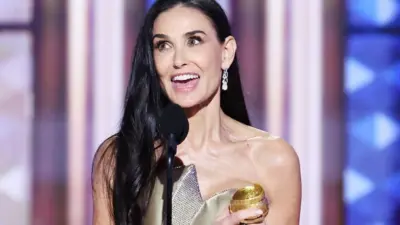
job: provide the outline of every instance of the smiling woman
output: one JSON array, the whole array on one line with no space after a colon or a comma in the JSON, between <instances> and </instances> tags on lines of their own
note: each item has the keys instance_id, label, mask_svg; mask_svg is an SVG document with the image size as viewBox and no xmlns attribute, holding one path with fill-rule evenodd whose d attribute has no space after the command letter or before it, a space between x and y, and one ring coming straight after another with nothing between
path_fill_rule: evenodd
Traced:
<instances>
[{"instance_id":1,"label":"smiling woman","mask_svg":"<svg viewBox=\"0 0 400 225\"><path fill-rule=\"evenodd\" d=\"M200 76L197 72L191 72L182 72L172 75L170 80L172 83L174 91L179 92L190 92L194 90L197 86ZM202 43L202 39L199 34L207 35L204 31L196 30L198 31L193 31L185 33L183 37L185 39L183 44L193 47ZM169 39L168 35L161 34L155 34L153 38L157 41L154 45L155 49L155 53L163 53L168 50L170 50L169 47L173 47L166 44ZM177 61L175 56L174 60L173 58L174 63L173 67L176 68L182 67L181 62ZM166 79L166 82L163 82L163 88L168 82L168 76L163 76L162 78ZM165 57L165 54L155 54L160 57ZM160 60L162 59L157 59Z\"/></svg>"},{"instance_id":2,"label":"smiling woman","mask_svg":"<svg viewBox=\"0 0 400 225\"><path fill-rule=\"evenodd\" d=\"M213 96L219 92L219 87L221 83L221 70L227 70L235 57L236 47L236 41L231 35L219 41L219 39L211 21L201 11L187 7L180 6L163 13L155 20L153 33L155 33L153 40L155 65L165 91L169 98L183 107L188 108L195 106L199 102L205 102L210 98L218 99ZM172 27L179 27L179 29L169 29Z\"/></svg>"},{"instance_id":3,"label":"smiling woman","mask_svg":"<svg viewBox=\"0 0 400 225\"><path fill-rule=\"evenodd\" d=\"M160 132L157 121L164 107L171 102L178 104L183 108L189 121L190 129L187 138L178 146L177 155L183 165L176 167L176 182L172 201L174 205L172 224L217 224L234 225L247 218L260 216L263 212L253 208L230 213L228 207L234 192L240 188L259 183L265 193L270 210L263 223L290 225L298 224L300 211L300 172L298 158L291 146L281 139L250 126L241 86L236 52L237 44L231 33L228 20L222 8L214 0L160 0L155 3L147 14L137 41L130 79L126 94L125 108L120 129L117 134L106 140L97 151L93 167L94 224L143 224L162 225L164 219L163 198L165 166L163 168L165 139Z\"/></svg>"}]
</instances>

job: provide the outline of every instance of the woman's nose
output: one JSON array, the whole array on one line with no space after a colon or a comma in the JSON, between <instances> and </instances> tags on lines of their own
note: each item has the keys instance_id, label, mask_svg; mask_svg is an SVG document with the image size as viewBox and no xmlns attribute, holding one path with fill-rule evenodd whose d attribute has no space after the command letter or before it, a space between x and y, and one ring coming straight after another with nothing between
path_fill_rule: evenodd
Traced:
<instances>
[{"instance_id":1,"label":"woman's nose","mask_svg":"<svg viewBox=\"0 0 400 225\"><path fill-rule=\"evenodd\" d=\"M175 69L178 69L186 65L187 65L187 60L186 55L183 49L176 49L175 52L173 60L173 65Z\"/></svg>"}]
</instances>

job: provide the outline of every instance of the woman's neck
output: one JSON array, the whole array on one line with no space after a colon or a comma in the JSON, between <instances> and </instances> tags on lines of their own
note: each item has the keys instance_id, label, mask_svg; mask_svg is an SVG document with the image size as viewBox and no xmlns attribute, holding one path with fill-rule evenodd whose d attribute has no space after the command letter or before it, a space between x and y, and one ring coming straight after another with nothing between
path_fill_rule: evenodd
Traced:
<instances>
[{"instance_id":1,"label":"woman's neck","mask_svg":"<svg viewBox=\"0 0 400 225\"><path fill-rule=\"evenodd\" d=\"M199 109L187 109L186 112L189 118L189 132L185 142L190 145L191 148L200 149L205 149L209 142L220 142L227 138L222 127L225 115L221 110L219 102L211 102L205 106L204 106Z\"/></svg>"}]
</instances>

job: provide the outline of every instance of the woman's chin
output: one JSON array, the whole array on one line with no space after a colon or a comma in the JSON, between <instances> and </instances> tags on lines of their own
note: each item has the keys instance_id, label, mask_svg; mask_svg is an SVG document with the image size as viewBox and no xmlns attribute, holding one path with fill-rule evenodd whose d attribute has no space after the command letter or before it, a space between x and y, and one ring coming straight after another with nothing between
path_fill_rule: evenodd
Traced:
<instances>
[{"instance_id":1,"label":"woman's chin","mask_svg":"<svg viewBox=\"0 0 400 225\"><path fill-rule=\"evenodd\" d=\"M184 109L186 109L184 110L190 109L188 110L198 108L204 101L201 100L201 98L175 98L170 100Z\"/></svg>"},{"instance_id":2,"label":"woman's chin","mask_svg":"<svg viewBox=\"0 0 400 225\"><path fill-rule=\"evenodd\" d=\"M215 96L215 94L209 95L208 95L201 93L202 94L182 96L176 95L172 98L171 97L171 101L183 108L188 110L192 109L196 111L210 104Z\"/></svg>"},{"instance_id":3,"label":"woman's chin","mask_svg":"<svg viewBox=\"0 0 400 225\"><path fill-rule=\"evenodd\" d=\"M177 104L181 107L185 109L188 109L193 108L199 105L199 102L197 101L189 101L185 100L187 101L172 101L176 104Z\"/></svg>"}]
</instances>

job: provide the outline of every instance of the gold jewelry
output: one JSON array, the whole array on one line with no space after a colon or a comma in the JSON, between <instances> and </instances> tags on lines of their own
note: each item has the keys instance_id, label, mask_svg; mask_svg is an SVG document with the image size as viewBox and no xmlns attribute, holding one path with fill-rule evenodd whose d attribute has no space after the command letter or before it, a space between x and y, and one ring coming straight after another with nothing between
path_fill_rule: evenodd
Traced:
<instances>
[{"instance_id":1,"label":"gold jewelry","mask_svg":"<svg viewBox=\"0 0 400 225\"><path fill-rule=\"evenodd\" d=\"M231 213L237 212L237 211L250 208L255 208L263 210L263 214L259 216L253 217L248 218L240 222L246 224L258 223L263 222L269 211L268 201L265 196L265 193L262 187L258 184L253 184L255 185L250 185L242 188L236 191L232 198L229 209Z\"/></svg>"}]
</instances>

